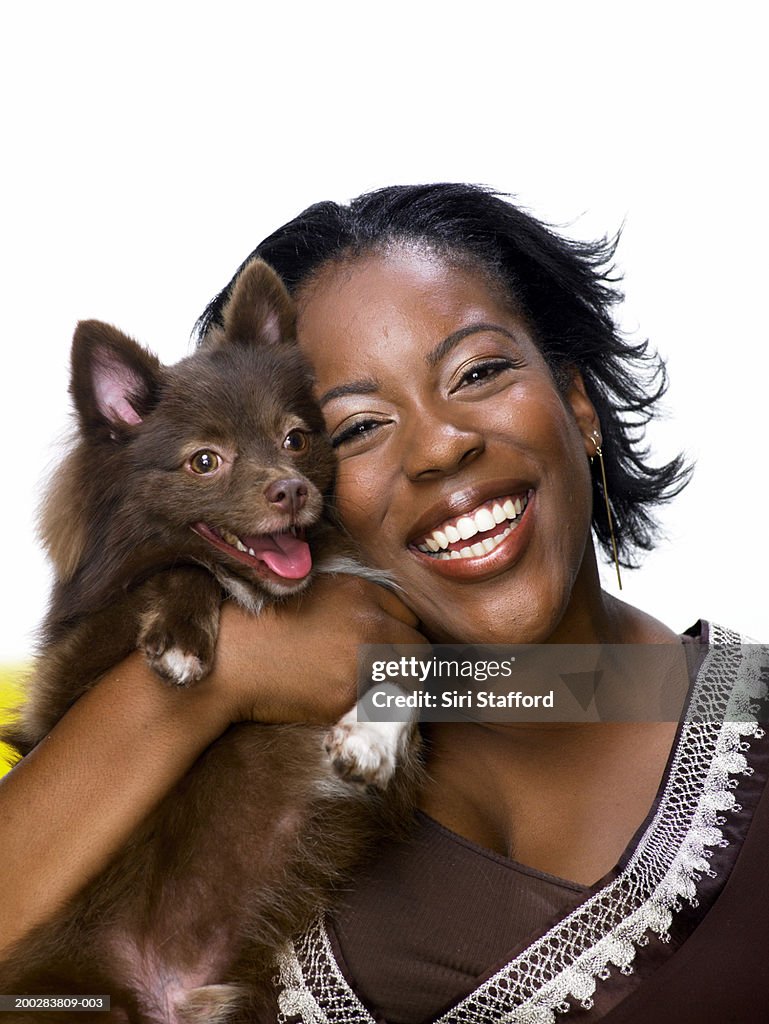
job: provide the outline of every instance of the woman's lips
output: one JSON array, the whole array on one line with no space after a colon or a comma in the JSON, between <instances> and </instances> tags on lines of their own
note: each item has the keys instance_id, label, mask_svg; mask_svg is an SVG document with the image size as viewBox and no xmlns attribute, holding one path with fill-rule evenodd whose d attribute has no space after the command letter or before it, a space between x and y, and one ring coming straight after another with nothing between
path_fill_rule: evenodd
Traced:
<instances>
[{"instance_id":1,"label":"woman's lips","mask_svg":"<svg viewBox=\"0 0 769 1024\"><path fill-rule=\"evenodd\" d=\"M522 554L529 541L534 517L534 491L530 490L520 493L497 496L454 518L446 520L409 544L409 549L420 561L424 562L441 575L459 579L467 579L496 574L514 564Z\"/></svg>"},{"instance_id":2,"label":"woman's lips","mask_svg":"<svg viewBox=\"0 0 769 1024\"><path fill-rule=\"evenodd\" d=\"M445 554L447 558L456 553L457 557L481 556L492 549L488 546L495 537L501 539L504 532L516 527L528 501L529 493L501 495L486 501L458 516L446 520L420 538L411 542L425 553L433 553L439 558ZM470 550L480 546L480 550Z\"/></svg>"}]
</instances>

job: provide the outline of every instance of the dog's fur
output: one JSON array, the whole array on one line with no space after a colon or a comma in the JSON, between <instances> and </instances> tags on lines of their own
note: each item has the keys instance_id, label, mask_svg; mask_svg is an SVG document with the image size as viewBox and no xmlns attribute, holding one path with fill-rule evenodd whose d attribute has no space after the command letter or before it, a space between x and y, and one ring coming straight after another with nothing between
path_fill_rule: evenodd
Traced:
<instances>
[{"instance_id":1,"label":"dog's fur","mask_svg":"<svg viewBox=\"0 0 769 1024\"><path fill-rule=\"evenodd\" d=\"M155 357L114 328L93 320L79 324L73 344L71 390L79 421L78 442L62 463L43 506L42 533L58 574L37 663L20 722L5 736L25 755L106 670L138 646L170 685L193 685L208 672L213 658L222 590L252 612L303 587L301 530L308 530L316 571L358 571L350 551L323 513L334 475L334 459L293 334L293 308L280 280L259 260L243 271L225 312L223 328L215 331L201 351L172 367L162 367ZM110 993L112 1021L142 1022L258 1021L271 1019L269 983L276 946L307 924L377 836L406 820L419 769L410 730L358 725L352 712L329 734L315 727L238 725L213 744L103 874L50 923L36 929L0 966L0 991L23 993ZM254 541L277 530L285 562L300 564L287 578L221 544L221 531ZM220 468L210 473L211 457L194 460L199 451L216 453ZM395 756L403 763L389 786ZM105 1015L88 1013L94 1024Z\"/></svg>"}]
</instances>

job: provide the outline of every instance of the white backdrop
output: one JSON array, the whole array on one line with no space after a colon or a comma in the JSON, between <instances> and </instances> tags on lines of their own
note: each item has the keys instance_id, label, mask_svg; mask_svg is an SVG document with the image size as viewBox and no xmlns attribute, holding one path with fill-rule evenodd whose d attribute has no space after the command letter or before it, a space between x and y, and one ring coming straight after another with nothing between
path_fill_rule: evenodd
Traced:
<instances>
[{"instance_id":1,"label":"white backdrop","mask_svg":"<svg viewBox=\"0 0 769 1024\"><path fill-rule=\"evenodd\" d=\"M701 614L769 638L769 555L764 537L767 346L766 316L765 67L756 4L663 3L435 3L431 2L258 4L43 2L5 6L0 27L0 72L3 101L2 226L3 347L2 476L3 611L0 661L25 655L44 609L48 577L31 528L37 486L67 423L67 358L76 319L95 316L115 322L172 361L185 353L194 318L259 239L306 205L321 198L344 199L385 183L444 180L480 181L512 193L542 217L583 238L626 226L618 258L627 278L624 326L652 340L670 362L669 417L649 437L660 459L683 447L699 464L693 484L663 516L667 538L638 572L626 575L625 596L681 630Z\"/></svg>"}]
</instances>

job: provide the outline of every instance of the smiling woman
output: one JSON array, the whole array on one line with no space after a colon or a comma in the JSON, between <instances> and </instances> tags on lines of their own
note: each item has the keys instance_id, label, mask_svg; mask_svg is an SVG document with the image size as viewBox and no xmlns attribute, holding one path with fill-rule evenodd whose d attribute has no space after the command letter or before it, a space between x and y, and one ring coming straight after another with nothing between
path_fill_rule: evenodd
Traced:
<instances>
[{"instance_id":1,"label":"smiling woman","mask_svg":"<svg viewBox=\"0 0 769 1024\"><path fill-rule=\"evenodd\" d=\"M510 642L512 620L518 642L536 642L566 634L571 627L565 606L572 594L571 581L596 569L584 555L590 520L590 476L587 456L598 420L576 369L561 392L524 322L476 271L445 266L441 257L411 247L321 271L300 301L300 341L314 364L330 433L339 457L336 493L341 517L372 563L395 572L428 634L435 640ZM353 381L359 350L366 350L367 380ZM497 527L493 508L507 525Z\"/></svg>"},{"instance_id":2,"label":"smiling woman","mask_svg":"<svg viewBox=\"0 0 769 1024\"><path fill-rule=\"evenodd\" d=\"M594 543L627 567L655 542L654 506L676 495L689 478L680 457L658 468L648 463L643 430L666 386L664 368L646 348L626 341L615 326L611 308L621 297L611 266L613 243L569 243L496 194L463 184L386 188L344 205L318 203L264 241L253 253L275 266L298 302L298 339L315 370L316 390L339 461L335 493L340 517L370 563L392 572L429 640L457 643L665 644L689 652L691 684L685 721L541 726L445 722L423 724L428 774L410 842L387 845L338 910L287 948L281 967L281 1021L347 1022L553 1022L558 1011L588 1022L758 1020L769 989L765 966L750 954L767 943L764 922L750 941L739 939L740 972L722 959L727 933L714 903L747 929L749 893L767 903L766 885L734 863L750 864L767 832L767 754L757 722L736 727L708 696L722 670L711 651L739 642L738 636L700 622L685 636L601 590ZM726 675L730 687L747 678L752 694L764 694L758 663L738 656ZM201 337L215 323L230 284L199 321ZM690 718L706 705L709 718L701 734ZM754 978L751 986L735 986L734 973ZM734 870L728 903L722 882ZM695 966L681 947L699 952Z\"/></svg>"},{"instance_id":3,"label":"smiling woman","mask_svg":"<svg viewBox=\"0 0 769 1024\"><path fill-rule=\"evenodd\" d=\"M208 746L236 722L335 722L352 704L360 644L526 644L567 659L564 674L576 677L590 652L648 646L668 657L677 674L647 670L640 689L661 698L666 711L610 721L424 721L421 726L426 772L405 839L382 840L332 908L281 948L271 1021L287 1024L553 1024L562 1012L585 1024L713 1024L764 1019L769 990L769 892L765 878L769 744L757 722L769 672L766 650L701 620L684 635L601 589L596 551L629 567L655 540L654 508L680 491L689 476L680 458L651 466L642 431L665 388L664 368L645 347L625 340L611 315L620 294L611 267L613 244L568 242L500 196L468 184L385 188L344 206L325 202L310 208L261 243L199 320L201 341L217 336L235 284L256 256L275 267L297 304L297 339L314 370L315 390L337 458L335 498L340 521L370 564L391 574L403 599L361 579L320 578L301 596L254 618L224 604L213 673L183 697L163 689L135 657L104 675L0 787L0 815L19 824L36 807L36 826L9 830L6 857L12 875L0 925L6 945L40 925L99 873ZM171 1003L187 1000L192 979L169 982L163 964L154 968L168 1013L135 1020L174 1020ZM205 538L247 560L252 537L229 531ZM219 465L198 443L189 453L191 473L216 473ZM211 942L211 962L193 984L217 988L225 979ZM253 550L287 568L295 552ZM282 490L270 499L294 507L303 495Z\"/></svg>"},{"instance_id":4,"label":"smiling woman","mask_svg":"<svg viewBox=\"0 0 769 1024\"><path fill-rule=\"evenodd\" d=\"M665 387L664 368L645 347L627 342L614 325L611 308L621 297L612 273L613 242L570 243L490 191L461 184L391 188L360 197L348 207L319 203L268 238L254 252L277 269L298 301L298 339L315 367L318 395L339 460L336 495L345 524L373 564L395 571L431 639L519 641L605 641L635 624L624 640L656 637L661 627L611 601L600 591L590 525L605 552L613 553L610 515L616 523L617 556L627 565L654 542L653 506L674 496L689 479L680 457L659 468L648 465L642 431ZM213 301L199 323L201 336L215 323L232 284ZM601 472L590 463L601 448L609 501Z\"/></svg>"}]
</instances>

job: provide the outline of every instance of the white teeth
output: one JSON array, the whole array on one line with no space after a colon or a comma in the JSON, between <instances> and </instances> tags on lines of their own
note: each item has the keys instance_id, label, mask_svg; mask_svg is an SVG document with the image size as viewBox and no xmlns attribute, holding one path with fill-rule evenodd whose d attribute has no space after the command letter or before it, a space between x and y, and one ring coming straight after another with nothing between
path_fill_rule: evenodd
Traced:
<instances>
[{"instance_id":1,"label":"white teeth","mask_svg":"<svg viewBox=\"0 0 769 1024\"><path fill-rule=\"evenodd\" d=\"M493 528L496 524L493 516L490 510L486 508L481 508L473 517L475 524L480 532L485 532Z\"/></svg>"},{"instance_id":2,"label":"white teeth","mask_svg":"<svg viewBox=\"0 0 769 1024\"><path fill-rule=\"evenodd\" d=\"M515 527L514 523L512 527L508 527L502 532L491 538L487 538L472 545L464 547L459 551L453 549L450 551L442 551L435 553L434 557L443 560L451 560L473 558L481 557L495 549L511 531Z\"/></svg>"},{"instance_id":3,"label":"white teeth","mask_svg":"<svg viewBox=\"0 0 769 1024\"><path fill-rule=\"evenodd\" d=\"M456 527L459 533L461 539L466 540L471 538L478 532L478 528L475 523L474 520L466 516L460 518L457 522Z\"/></svg>"},{"instance_id":4,"label":"white teeth","mask_svg":"<svg viewBox=\"0 0 769 1024\"><path fill-rule=\"evenodd\" d=\"M249 548L248 551L249 555L255 557L255 552L253 548Z\"/></svg>"},{"instance_id":5,"label":"white teeth","mask_svg":"<svg viewBox=\"0 0 769 1024\"><path fill-rule=\"evenodd\" d=\"M436 529L417 546L422 552L442 558L477 557L490 551L506 536L518 526L518 520L528 503L528 496L514 498L507 498L502 503L496 502L490 508L483 506L471 515L460 516L455 525L446 524L442 529ZM489 538L479 539L475 544L447 552L448 546L461 540L468 541L480 532L487 533L503 523L507 524L502 534ZM237 537L231 542L236 543Z\"/></svg>"}]
</instances>

